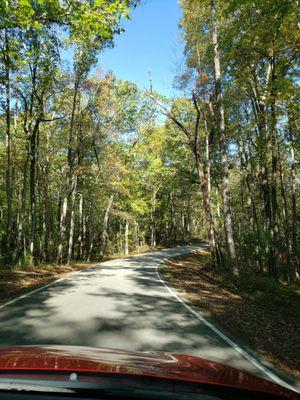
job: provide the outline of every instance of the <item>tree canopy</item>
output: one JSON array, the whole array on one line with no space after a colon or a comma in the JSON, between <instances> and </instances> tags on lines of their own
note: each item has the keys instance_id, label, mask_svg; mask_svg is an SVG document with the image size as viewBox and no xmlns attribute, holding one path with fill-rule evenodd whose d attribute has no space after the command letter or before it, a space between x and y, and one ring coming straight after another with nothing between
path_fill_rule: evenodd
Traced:
<instances>
[{"instance_id":1,"label":"tree canopy","mask_svg":"<svg viewBox=\"0 0 300 400\"><path fill-rule=\"evenodd\" d=\"M185 68L177 73L174 84L181 95L168 99L151 89L142 91L135 83L118 79L113 72L95 68L99 54L106 46L112 46L115 35L123 33L122 21L139 2L126 0L66 1L17 0L0 2L0 83L1 87L0 142L0 215L1 263L3 267L48 262L64 263L79 260L100 259L103 255L139 251L145 245L191 240L195 236L208 241L211 252L211 268L227 271L232 277L246 272L267 273L276 281L283 279L290 283L299 276L299 192L297 188L297 161L299 157L299 118L298 67L299 35L297 2L267 1L180 0L183 15L180 26L185 44ZM65 51L69 52L72 64L66 67L62 58Z\"/></svg>"}]
</instances>

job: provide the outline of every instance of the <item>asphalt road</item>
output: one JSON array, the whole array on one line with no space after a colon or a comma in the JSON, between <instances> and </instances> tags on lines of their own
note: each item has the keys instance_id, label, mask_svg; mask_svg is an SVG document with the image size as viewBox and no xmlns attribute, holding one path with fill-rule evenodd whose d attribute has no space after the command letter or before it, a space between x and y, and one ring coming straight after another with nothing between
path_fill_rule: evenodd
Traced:
<instances>
[{"instance_id":1,"label":"asphalt road","mask_svg":"<svg viewBox=\"0 0 300 400\"><path fill-rule=\"evenodd\" d=\"M262 360L258 361L256 354L252 360L248 351L246 355L235 340L231 342L203 322L202 317L180 301L172 291L165 286L157 272L157 267L162 261L174 256L190 252L197 249L199 246L184 246L136 256L104 262L88 269L76 273L49 286L0 308L0 345L57 344L82 345L144 351L164 351L189 354L218 361L270 379L274 370ZM263 369L267 366L267 372Z\"/></svg>"}]
</instances>

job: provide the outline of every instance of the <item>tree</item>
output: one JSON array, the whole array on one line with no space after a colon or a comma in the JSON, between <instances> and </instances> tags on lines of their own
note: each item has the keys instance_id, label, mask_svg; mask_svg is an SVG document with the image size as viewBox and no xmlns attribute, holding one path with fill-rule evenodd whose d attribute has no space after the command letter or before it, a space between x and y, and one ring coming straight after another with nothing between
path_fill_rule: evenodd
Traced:
<instances>
[{"instance_id":1,"label":"tree","mask_svg":"<svg viewBox=\"0 0 300 400\"><path fill-rule=\"evenodd\" d=\"M287 111L295 81L297 50L297 32L296 3L290 3L285 6L279 2L262 2L250 3L231 1L197 2L193 0L182 0L181 4L183 11L183 18L181 24L186 44L187 70L184 76L196 87L201 88L205 82L208 87L207 93L199 93L202 100L210 93L213 118L210 123L217 126L220 146L219 150L212 148L212 167L223 179L223 211L225 224L225 234L227 245L233 243L231 239L234 235L239 246L228 248L230 266L237 251L239 268L251 267L254 262L256 270L263 271L266 267L270 275L278 282L282 270L289 282L295 274L292 261L297 259L296 253L291 246L291 229L288 222L288 202L285 190L288 184L284 180L283 165L289 166L290 160L283 148L289 145L286 136L288 121ZM251 223L248 227L243 220L243 187L248 191L248 207ZM284 250L281 245L283 240L287 244ZM297 219L295 211L292 218ZM219 183L215 179L214 186ZM239 156L240 162L236 162ZM240 197L242 193L242 205Z\"/></svg>"}]
</instances>

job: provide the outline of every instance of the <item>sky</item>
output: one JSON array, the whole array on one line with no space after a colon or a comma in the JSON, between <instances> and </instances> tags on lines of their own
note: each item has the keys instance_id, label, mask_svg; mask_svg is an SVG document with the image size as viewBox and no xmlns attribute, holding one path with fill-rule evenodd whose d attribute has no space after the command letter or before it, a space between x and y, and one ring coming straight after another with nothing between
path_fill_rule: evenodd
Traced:
<instances>
[{"instance_id":1,"label":"sky","mask_svg":"<svg viewBox=\"0 0 300 400\"><path fill-rule=\"evenodd\" d=\"M123 22L125 32L115 37L115 47L111 49L107 49L99 56L99 63L104 70L112 70L117 77L121 79L134 81L141 87L149 87L149 69L151 73L153 85L153 90L168 96L174 96L175 94L172 88L172 82L179 64L183 58L183 44L178 26L181 16L181 11L179 6L177 0L143 0L143 4L137 7L131 14L131 20Z\"/></svg>"}]
</instances>

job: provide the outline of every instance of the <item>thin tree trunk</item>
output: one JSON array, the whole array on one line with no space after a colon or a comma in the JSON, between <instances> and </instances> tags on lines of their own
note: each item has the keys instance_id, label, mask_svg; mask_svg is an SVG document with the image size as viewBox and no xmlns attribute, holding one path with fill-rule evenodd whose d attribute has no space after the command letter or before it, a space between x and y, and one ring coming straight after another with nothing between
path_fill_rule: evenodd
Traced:
<instances>
[{"instance_id":1,"label":"thin tree trunk","mask_svg":"<svg viewBox=\"0 0 300 400\"><path fill-rule=\"evenodd\" d=\"M37 263L36 256L36 251L37 253L36 244L36 186L36 150L37 152L36 143L37 130L34 128L30 136L30 217L31 221L30 242L30 246L29 246L31 258L33 263Z\"/></svg>"},{"instance_id":2,"label":"thin tree trunk","mask_svg":"<svg viewBox=\"0 0 300 400\"><path fill-rule=\"evenodd\" d=\"M85 214L83 216L83 226L82 230L83 234L83 239L81 243L81 254L83 259L87 258L86 257L86 253L85 249L86 249L85 245L87 234L87 225L86 227L87 218Z\"/></svg>"},{"instance_id":3,"label":"thin tree trunk","mask_svg":"<svg viewBox=\"0 0 300 400\"><path fill-rule=\"evenodd\" d=\"M93 209L93 203L90 203L89 206L88 216L87 223L87 230L88 228L87 235L87 240L88 238L86 245L87 250L86 251L87 255L86 260L88 262L90 262L93 250L94 244L94 226L92 217Z\"/></svg>"},{"instance_id":4,"label":"thin tree trunk","mask_svg":"<svg viewBox=\"0 0 300 400\"><path fill-rule=\"evenodd\" d=\"M139 253L140 250L140 245L139 230L139 224L136 220L135 225L135 234L136 248Z\"/></svg>"},{"instance_id":5,"label":"thin tree trunk","mask_svg":"<svg viewBox=\"0 0 300 400\"><path fill-rule=\"evenodd\" d=\"M6 199L7 213L6 224L5 247L5 258L8 263L10 260L10 242L12 219L12 201L11 178L11 118L10 95L10 54L9 56L10 49L9 42L8 31L9 30L5 29L5 107L6 137L5 143L6 153Z\"/></svg>"},{"instance_id":6,"label":"thin tree trunk","mask_svg":"<svg viewBox=\"0 0 300 400\"><path fill-rule=\"evenodd\" d=\"M59 240L57 254L57 262L60 264L64 263L63 262L64 256L63 252L64 248L64 244L66 229L66 218L68 210L68 198L67 194L64 195L60 218L60 219Z\"/></svg>"},{"instance_id":7,"label":"thin tree trunk","mask_svg":"<svg viewBox=\"0 0 300 400\"><path fill-rule=\"evenodd\" d=\"M211 159L210 155L209 136L209 132L206 117L204 123L205 123L206 141L206 157L207 161L206 172L207 199L206 201L207 205L207 211L209 214L209 235L211 250L213 264L217 268L222 266L222 260L218 250L218 246L216 241L214 216L213 216L211 200ZM204 196L203 191L201 196Z\"/></svg>"},{"instance_id":8,"label":"thin tree trunk","mask_svg":"<svg viewBox=\"0 0 300 400\"><path fill-rule=\"evenodd\" d=\"M254 198L251 182L253 179L251 167L251 164L248 157L247 157L244 145L241 141L240 143L240 151L241 165L245 172L245 179L246 185L248 192L248 198L247 202L249 209L250 220L250 224L252 227L253 234L254 232L256 236L257 243L254 243L255 248L256 262L256 266L257 270L262 271L263 267L260 248L258 243L260 243L261 235L260 226L258 220L257 211Z\"/></svg>"},{"instance_id":9,"label":"thin tree trunk","mask_svg":"<svg viewBox=\"0 0 300 400\"><path fill-rule=\"evenodd\" d=\"M219 190L217 184L215 188L216 199L216 203L217 211L218 221L221 227L222 225L223 227L223 223L221 214L221 210L219 198Z\"/></svg>"},{"instance_id":10,"label":"thin tree trunk","mask_svg":"<svg viewBox=\"0 0 300 400\"><path fill-rule=\"evenodd\" d=\"M110 212L113 202L114 198L114 194L111 194L106 208L103 220L102 232L101 233L100 253L100 257L103 258L105 250L106 243L108 235L107 232L109 217Z\"/></svg>"},{"instance_id":11,"label":"thin tree trunk","mask_svg":"<svg viewBox=\"0 0 300 400\"><path fill-rule=\"evenodd\" d=\"M283 208L284 229L285 243L285 249L287 262L286 263L287 266L286 271L286 280L289 285L294 278L294 272L292 267L291 258L291 244L289 232L288 209L285 189L284 186L284 179L283 175L281 158L279 155L279 169L280 185L281 197ZM280 151L278 147L278 154L280 154Z\"/></svg>"},{"instance_id":12,"label":"thin tree trunk","mask_svg":"<svg viewBox=\"0 0 300 400\"><path fill-rule=\"evenodd\" d=\"M298 248L297 235L297 224L298 220L297 213L297 206L296 202L297 197L296 190L296 169L295 148L293 128L295 128L295 134L297 127L290 112L288 116L289 122L289 131L291 150L291 191L292 213L292 237L293 253L295 261L295 274L297 278L300 276L300 264Z\"/></svg>"},{"instance_id":13,"label":"thin tree trunk","mask_svg":"<svg viewBox=\"0 0 300 400\"><path fill-rule=\"evenodd\" d=\"M219 264L219 262L216 251L216 245L214 228L213 223L213 219L209 199L208 186L207 179L204 173L204 169L203 164L197 151L195 151L195 158L198 176L203 202L204 214L205 218L205 222L208 232L208 237L210 245L210 249L212 256L212 260L216 268Z\"/></svg>"},{"instance_id":14,"label":"thin tree trunk","mask_svg":"<svg viewBox=\"0 0 300 400\"><path fill-rule=\"evenodd\" d=\"M265 237L267 241L265 252L267 260L268 271L270 275L274 275L273 260L274 262L274 234L272 205L272 201L275 202L275 196L273 191L273 199L272 196L272 188L270 188L269 173L268 155L271 149L272 163L272 167L273 172L276 166L276 161L273 157L273 142L271 148L270 147L269 138L266 131L266 99L268 98L270 81L272 77L272 64L269 62L264 92L260 96L258 89L257 91L258 79L253 71L253 78L251 81L251 85L253 96L252 102L257 121L258 133L256 146L258 150L259 172L260 187L263 206L264 227ZM274 116L271 116L272 130L276 128ZM271 185L275 177L272 173ZM271 134L272 141L275 138L271 132Z\"/></svg>"},{"instance_id":15,"label":"thin tree trunk","mask_svg":"<svg viewBox=\"0 0 300 400\"><path fill-rule=\"evenodd\" d=\"M69 235L68 252L68 256L67 260L68 264L70 264L72 260L73 256L73 247L74 239L75 219L75 206L74 208L76 195L77 187L77 178L76 174L73 178L72 187L72 191L70 199L70 224Z\"/></svg>"},{"instance_id":16,"label":"thin tree trunk","mask_svg":"<svg viewBox=\"0 0 300 400\"><path fill-rule=\"evenodd\" d=\"M274 59L272 55L270 62L271 78L271 101L270 130L271 139L272 161L272 166L271 189L272 216L271 221L271 253L269 269L272 271L272 275L276 281L279 281L278 258L279 234L278 208L277 193L277 176L278 162L277 153L278 149L277 142L276 117L276 104L275 81L275 70Z\"/></svg>"},{"instance_id":17,"label":"thin tree trunk","mask_svg":"<svg viewBox=\"0 0 300 400\"><path fill-rule=\"evenodd\" d=\"M83 216L83 195L81 192L79 195L79 230L77 242L78 242L78 246L77 259L81 260L82 256L83 242L83 225L84 221Z\"/></svg>"},{"instance_id":18,"label":"thin tree trunk","mask_svg":"<svg viewBox=\"0 0 300 400\"><path fill-rule=\"evenodd\" d=\"M21 205L19 214L19 218L17 228L17 232L16 253L16 261L18 261L21 255L21 253L23 245L23 231L26 207L26 200L27 184L28 166L30 155L29 157L29 152L27 149L26 153L26 157L23 166L23 179L22 186L21 201ZM24 252L27 249L23 249Z\"/></svg>"},{"instance_id":19,"label":"thin tree trunk","mask_svg":"<svg viewBox=\"0 0 300 400\"><path fill-rule=\"evenodd\" d=\"M51 219L50 221L51 215L49 195L49 186L50 164L50 140L49 133L47 130L46 135L46 154L45 167L44 180L44 191L43 195L44 199L44 253L45 261L50 261L50 252L49 247L51 243Z\"/></svg>"},{"instance_id":20,"label":"thin tree trunk","mask_svg":"<svg viewBox=\"0 0 300 400\"><path fill-rule=\"evenodd\" d=\"M71 115L69 130L68 145L68 156L69 178L69 201L70 225L68 243L68 252L67 261L70 265L72 259L73 253L74 234L75 222L75 212L74 207L76 195L77 186L77 182L78 178L74 175L75 154L75 150L74 131L77 102L79 92L80 78L80 74L76 72L74 87L72 104Z\"/></svg>"},{"instance_id":21,"label":"thin tree trunk","mask_svg":"<svg viewBox=\"0 0 300 400\"><path fill-rule=\"evenodd\" d=\"M234 238L233 235L233 222L231 206L231 197L229 185L228 170L227 150L225 132L225 119L222 92L220 57L218 33L218 22L216 17L216 13L214 1L213 0L212 7L213 29L214 62L215 78L215 87L217 107L219 135L219 141L221 157L222 183L222 192L224 213L225 229L225 234L229 260L229 268L232 273L238 273Z\"/></svg>"},{"instance_id":22,"label":"thin tree trunk","mask_svg":"<svg viewBox=\"0 0 300 400\"><path fill-rule=\"evenodd\" d=\"M152 247L156 247L156 218L155 214L156 210L156 199L157 193L159 189L155 189L152 195L151 202L151 213L150 217L151 227L151 245Z\"/></svg>"},{"instance_id":23,"label":"thin tree trunk","mask_svg":"<svg viewBox=\"0 0 300 400\"><path fill-rule=\"evenodd\" d=\"M176 225L175 214L174 199L174 195L171 191L170 196L170 207L171 221L172 239L174 241L176 241L177 237L176 236Z\"/></svg>"},{"instance_id":24,"label":"thin tree trunk","mask_svg":"<svg viewBox=\"0 0 300 400\"><path fill-rule=\"evenodd\" d=\"M125 225L125 255L128 256L129 254L129 220L130 219L126 218Z\"/></svg>"}]
</instances>

